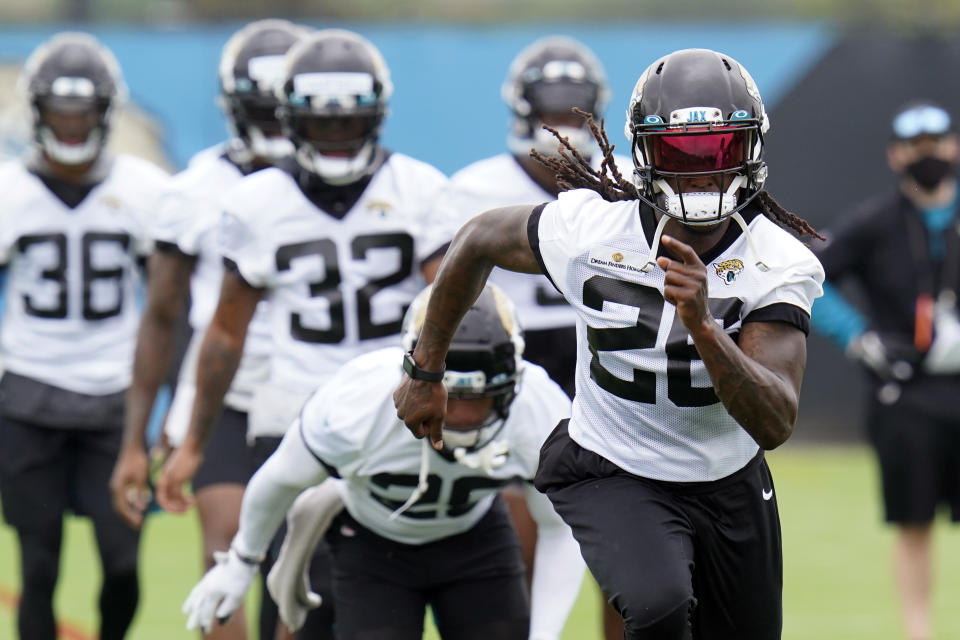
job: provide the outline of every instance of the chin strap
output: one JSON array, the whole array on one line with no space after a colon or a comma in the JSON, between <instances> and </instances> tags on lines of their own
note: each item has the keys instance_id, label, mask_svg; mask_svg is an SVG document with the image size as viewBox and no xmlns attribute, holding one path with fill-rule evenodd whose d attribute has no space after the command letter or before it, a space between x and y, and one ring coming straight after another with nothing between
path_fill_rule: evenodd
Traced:
<instances>
[{"instance_id":1,"label":"chin strap","mask_svg":"<svg viewBox=\"0 0 960 640\"><path fill-rule=\"evenodd\" d=\"M641 269L642 272L649 273L656 265L656 257L663 229L670 217L666 215L661 215L660 219L656 227L650 251L647 257L647 261Z\"/></svg>"},{"instance_id":2,"label":"chin strap","mask_svg":"<svg viewBox=\"0 0 960 640\"><path fill-rule=\"evenodd\" d=\"M492 475L494 470L503 465L506 461L509 448L506 442L498 440L485 445L477 451L471 453L462 447L455 448L453 452L454 458L460 463L472 469L480 469L488 476Z\"/></svg>"},{"instance_id":3,"label":"chin strap","mask_svg":"<svg viewBox=\"0 0 960 640\"><path fill-rule=\"evenodd\" d=\"M738 211L730 216L740 227L747 241L749 250L755 261L755 265L760 271L765 272L770 271L771 267L762 261L751 233L747 225Z\"/></svg>"},{"instance_id":4,"label":"chin strap","mask_svg":"<svg viewBox=\"0 0 960 640\"><path fill-rule=\"evenodd\" d=\"M430 465L429 460L431 444L429 438L425 437L422 442L420 468L418 478L418 483L416 488L404 504L390 514L389 518L390 522L395 520L418 501L426 492L429 486L428 479L429 469Z\"/></svg>"}]
</instances>

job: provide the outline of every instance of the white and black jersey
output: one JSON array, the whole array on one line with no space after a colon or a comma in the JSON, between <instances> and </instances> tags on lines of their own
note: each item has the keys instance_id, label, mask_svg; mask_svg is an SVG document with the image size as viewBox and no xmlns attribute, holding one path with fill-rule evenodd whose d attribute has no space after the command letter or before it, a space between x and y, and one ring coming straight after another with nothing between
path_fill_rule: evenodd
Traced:
<instances>
[{"instance_id":1,"label":"white and black jersey","mask_svg":"<svg viewBox=\"0 0 960 640\"><path fill-rule=\"evenodd\" d=\"M439 201L438 209L442 215L450 220L455 230L471 218L490 209L519 204L537 204L554 200L556 196L534 181L519 163L513 154L503 153L471 164L452 175L448 186ZM514 272L495 267L488 280L501 287L515 305L524 330L533 331L574 326L577 314L557 292L547 279L540 275ZM630 159L617 157L617 166L632 167ZM594 165L599 166L600 157L596 156Z\"/></svg>"},{"instance_id":2,"label":"white and black jersey","mask_svg":"<svg viewBox=\"0 0 960 640\"><path fill-rule=\"evenodd\" d=\"M0 165L0 190L5 198L0 217L0 261L8 271L0 343L5 370L64 390L91 395L102 395L120 392L130 384L135 340L140 314L136 295L141 282L137 261L152 250L148 224L168 178L165 172L146 161L131 156L121 155L101 160L106 176L71 207L20 160Z\"/></svg>"},{"instance_id":3,"label":"white and black jersey","mask_svg":"<svg viewBox=\"0 0 960 640\"><path fill-rule=\"evenodd\" d=\"M396 347L370 352L350 362L308 400L297 423L307 446L328 471L344 480L342 491L346 508L358 522L385 538L401 543L419 545L467 531L488 511L498 491L513 480L530 481L536 472L541 445L558 422L569 415L570 400L541 367L523 362L520 388L502 428L493 441L506 446L506 458L503 464L487 471L471 468L432 448L426 440L415 440L397 417L391 394L402 380L402 348ZM429 469L427 490L415 504L392 520L389 516L402 506L416 489L424 455Z\"/></svg>"},{"instance_id":4,"label":"white and black jersey","mask_svg":"<svg viewBox=\"0 0 960 640\"><path fill-rule=\"evenodd\" d=\"M562 193L558 200L535 210L528 225L530 244L543 270L578 313L576 394L568 432L578 444L605 457L630 473L660 480L689 482L717 480L743 467L757 454L758 444L730 415L715 395L710 377L673 305L663 299L664 273L659 267L643 273L656 223L652 210L633 201L610 203L589 189ZM740 228L734 223L716 247L701 257L707 269L709 305L716 322L734 339L746 321L776 321L788 323L808 332L811 303L822 293L823 270L811 251L755 208L742 213L769 272L760 270Z\"/></svg>"},{"instance_id":5,"label":"white and black jersey","mask_svg":"<svg viewBox=\"0 0 960 640\"><path fill-rule=\"evenodd\" d=\"M447 179L432 166L394 152L384 162L348 209L332 213L321 208L309 198L294 175L279 169L265 169L247 177L224 197L220 237L225 259L249 285L265 289L270 300L270 328L274 344L268 384L257 390L251 410L251 429L255 435L280 435L286 430L306 396L350 359L362 353L397 343L404 311L422 286L420 263L437 254L449 241L449 229L430 219L435 197Z\"/></svg>"},{"instance_id":6,"label":"white and black jersey","mask_svg":"<svg viewBox=\"0 0 960 640\"><path fill-rule=\"evenodd\" d=\"M174 249L197 260L191 280L191 302L189 322L194 334L181 366L180 381L168 421L168 430L176 443L185 432L194 394L197 359L205 331L215 311L223 277L223 258L218 235L222 211L221 198L244 178L244 173L229 159L222 146L201 151L192 158L186 169L173 177L168 188L161 198L153 228L158 250ZM271 344L266 300L259 305L248 328L243 358L225 399L225 405L241 411L248 411L255 386L265 377Z\"/></svg>"}]
</instances>

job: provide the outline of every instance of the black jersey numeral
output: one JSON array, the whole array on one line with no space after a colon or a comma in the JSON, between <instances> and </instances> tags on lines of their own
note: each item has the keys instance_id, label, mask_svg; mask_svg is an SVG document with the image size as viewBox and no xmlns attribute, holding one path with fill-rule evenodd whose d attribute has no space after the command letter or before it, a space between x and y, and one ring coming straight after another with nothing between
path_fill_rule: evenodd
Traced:
<instances>
[{"instance_id":1,"label":"black jersey numeral","mask_svg":"<svg viewBox=\"0 0 960 640\"><path fill-rule=\"evenodd\" d=\"M656 402L656 371L634 367L632 380L625 380L606 369L600 362L599 352L647 349L655 346L661 318L666 304L659 289L603 276L593 276L584 283L583 298L585 306L601 312L605 302L623 305L637 309L636 326L617 328L601 328L587 327L588 346L591 353L590 370L591 378L602 388L619 397L638 402L651 404ZM692 387L691 363L700 360L696 347L688 342L689 333L676 314L665 345L666 356L667 396L678 407L707 406L719 402L712 387ZM707 300L712 316L722 320L726 330L739 319L742 301L737 298L719 298Z\"/></svg>"},{"instance_id":2,"label":"black jersey numeral","mask_svg":"<svg viewBox=\"0 0 960 640\"><path fill-rule=\"evenodd\" d=\"M305 256L320 256L324 265L324 279L308 283L310 296L327 298L330 322L328 330L304 326L300 313L292 313L290 321L291 335L298 340L310 343L339 343L346 337L346 330L343 294L341 288L342 276L335 243L328 238L280 246L275 257L277 270L282 271L290 269L292 261ZM351 244L352 260L364 261L372 250L391 249L399 251L399 263L395 271L385 276L371 280L356 292L357 323L361 340L391 335L399 332L406 307L401 308L398 318L375 324L372 319L372 298L383 289L406 280L412 274L414 258L414 240L408 233L399 233L363 235L356 237Z\"/></svg>"},{"instance_id":3,"label":"black jersey numeral","mask_svg":"<svg viewBox=\"0 0 960 640\"><path fill-rule=\"evenodd\" d=\"M123 306L123 283L125 272L131 265L122 263L111 267L97 266L94 260L95 246L116 243L124 254L128 252L131 240L129 234L118 232L102 232L90 231L81 236L82 295L81 312L85 320L100 320L119 315ZM51 246L55 257L51 264L42 270L39 275L42 280L55 282L58 288L55 304L44 307L38 305L28 292L23 295L25 313L32 316L51 319L65 319L68 315L68 237L62 233L45 234L29 234L20 237L17 242L18 253L26 254L36 247L47 245ZM107 308L97 310L93 303L95 283L104 280L112 283L116 287L115 304Z\"/></svg>"},{"instance_id":4,"label":"black jersey numeral","mask_svg":"<svg viewBox=\"0 0 960 640\"><path fill-rule=\"evenodd\" d=\"M428 488L415 504L418 509L406 511L401 515L415 519L431 519L439 516L456 517L469 512L483 496L474 497L474 491L498 490L513 481L513 479L501 479L484 476L469 476L456 478L452 483L445 513L441 513L439 506L443 480L439 475L429 474L427 478ZM414 474L379 473L370 478L373 486L386 490L395 487L407 489L411 492L417 488L419 477ZM404 504L405 500L395 500L387 498L376 491L369 492L373 498L391 510L396 510ZM430 509L422 508L430 506L438 507Z\"/></svg>"}]
</instances>

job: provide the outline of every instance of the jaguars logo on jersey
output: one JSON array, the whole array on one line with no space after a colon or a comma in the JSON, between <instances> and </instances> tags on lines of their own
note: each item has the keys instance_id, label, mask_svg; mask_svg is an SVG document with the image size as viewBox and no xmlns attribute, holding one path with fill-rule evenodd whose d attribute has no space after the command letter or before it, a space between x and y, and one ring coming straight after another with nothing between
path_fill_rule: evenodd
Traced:
<instances>
[{"instance_id":1,"label":"jaguars logo on jersey","mask_svg":"<svg viewBox=\"0 0 960 640\"><path fill-rule=\"evenodd\" d=\"M739 259L735 258L719 262L713 264L717 276L721 278L726 285L732 284L736 277L743 271L744 267L743 262Z\"/></svg>"}]
</instances>

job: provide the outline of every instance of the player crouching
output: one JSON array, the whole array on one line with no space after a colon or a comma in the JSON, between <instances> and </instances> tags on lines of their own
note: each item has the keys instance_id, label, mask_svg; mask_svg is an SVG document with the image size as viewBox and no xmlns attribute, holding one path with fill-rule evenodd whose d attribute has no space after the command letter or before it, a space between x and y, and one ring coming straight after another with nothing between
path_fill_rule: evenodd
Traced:
<instances>
[{"instance_id":1,"label":"player crouching","mask_svg":"<svg viewBox=\"0 0 960 640\"><path fill-rule=\"evenodd\" d=\"M298 494L332 476L341 479L333 494L329 482L297 503L288 546L299 545L302 549L271 575L271 588L288 625L296 626L306 606L317 601L302 585L300 564L342 500L343 507L326 536L333 552L338 639L421 639L426 605L430 605L443 640L557 639L578 593L584 568L577 544L548 501L530 485L537 467L541 445L558 421L569 415L570 401L543 369L522 359L523 341L512 303L493 285L487 285L456 331L442 376L448 399L441 451L413 438L397 418L392 395L404 374L400 347L372 351L349 362L309 399L277 451L252 478L244 497L239 530L230 548L192 591L184 606L189 628L210 628L214 617L225 619L242 600L273 534ZM520 547L498 492L507 483L522 480L527 503L539 529L529 605ZM404 346L411 351L422 326L430 289L416 297L404 319ZM405 364L406 375L431 375Z\"/></svg>"}]
</instances>

